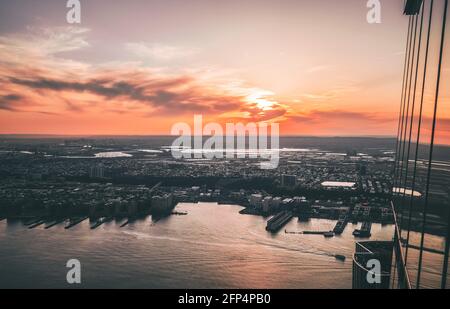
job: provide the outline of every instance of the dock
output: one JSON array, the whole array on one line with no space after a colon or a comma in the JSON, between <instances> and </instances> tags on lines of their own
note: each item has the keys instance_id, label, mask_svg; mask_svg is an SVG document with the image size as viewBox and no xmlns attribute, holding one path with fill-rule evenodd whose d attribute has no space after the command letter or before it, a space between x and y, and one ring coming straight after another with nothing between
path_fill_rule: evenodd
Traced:
<instances>
[{"instance_id":1,"label":"dock","mask_svg":"<svg viewBox=\"0 0 450 309\"><path fill-rule=\"evenodd\" d=\"M109 222L113 220L113 217L104 217L99 219L89 228L92 230L97 228L103 224Z\"/></svg>"},{"instance_id":2,"label":"dock","mask_svg":"<svg viewBox=\"0 0 450 309\"><path fill-rule=\"evenodd\" d=\"M28 228L28 229L32 229L37 227L45 223L45 220L42 219L34 223L29 225Z\"/></svg>"},{"instance_id":3,"label":"dock","mask_svg":"<svg viewBox=\"0 0 450 309\"><path fill-rule=\"evenodd\" d=\"M285 234L305 235L323 235L323 236L328 238L336 236L334 235L336 234L332 231L298 231L292 232L294 231L289 231L285 230Z\"/></svg>"},{"instance_id":4,"label":"dock","mask_svg":"<svg viewBox=\"0 0 450 309\"><path fill-rule=\"evenodd\" d=\"M323 235L327 232L330 232L328 231L303 231L303 234L308 235Z\"/></svg>"},{"instance_id":5,"label":"dock","mask_svg":"<svg viewBox=\"0 0 450 309\"><path fill-rule=\"evenodd\" d=\"M372 223L368 221L366 221L362 223L361 229L355 229L353 233L354 236L357 237L366 238L371 236L371 231Z\"/></svg>"},{"instance_id":6,"label":"dock","mask_svg":"<svg viewBox=\"0 0 450 309\"><path fill-rule=\"evenodd\" d=\"M48 229L50 228L66 221L66 218L62 219L56 220L50 223L43 228Z\"/></svg>"},{"instance_id":7,"label":"dock","mask_svg":"<svg viewBox=\"0 0 450 309\"><path fill-rule=\"evenodd\" d=\"M88 219L88 216L85 216L85 217L74 219L70 219L69 223L66 227L65 225L65 229L69 229Z\"/></svg>"},{"instance_id":8,"label":"dock","mask_svg":"<svg viewBox=\"0 0 450 309\"><path fill-rule=\"evenodd\" d=\"M184 212L174 211L170 214L172 215L176 215L181 216L188 215L188 212Z\"/></svg>"},{"instance_id":9,"label":"dock","mask_svg":"<svg viewBox=\"0 0 450 309\"><path fill-rule=\"evenodd\" d=\"M284 211L279 213L270 219L267 223L266 230L272 233L276 233L277 232L284 226L293 218L293 214L288 211Z\"/></svg>"},{"instance_id":10,"label":"dock","mask_svg":"<svg viewBox=\"0 0 450 309\"><path fill-rule=\"evenodd\" d=\"M335 235L333 231L303 231L303 234L308 235L323 235L323 236L328 238L330 237L334 237L334 235Z\"/></svg>"},{"instance_id":11,"label":"dock","mask_svg":"<svg viewBox=\"0 0 450 309\"><path fill-rule=\"evenodd\" d=\"M343 216L341 217L340 217L333 230L334 234L337 235L341 235L345 229L348 223L348 216Z\"/></svg>"},{"instance_id":12,"label":"dock","mask_svg":"<svg viewBox=\"0 0 450 309\"><path fill-rule=\"evenodd\" d=\"M35 218L37 217L34 218L30 220L25 222L24 225L27 226L31 226L43 220L43 219L44 218L40 217Z\"/></svg>"},{"instance_id":13,"label":"dock","mask_svg":"<svg viewBox=\"0 0 450 309\"><path fill-rule=\"evenodd\" d=\"M302 232L294 232L285 230L285 234L291 234L300 235L304 233Z\"/></svg>"}]
</instances>

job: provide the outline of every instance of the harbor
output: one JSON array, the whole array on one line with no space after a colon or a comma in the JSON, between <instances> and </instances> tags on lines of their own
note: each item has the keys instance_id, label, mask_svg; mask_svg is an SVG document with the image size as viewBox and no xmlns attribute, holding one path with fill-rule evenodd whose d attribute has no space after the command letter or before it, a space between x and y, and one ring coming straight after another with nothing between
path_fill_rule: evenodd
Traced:
<instances>
[{"instance_id":1,"label":"harbor","mask_svg":"<svg viewBox=\"0 0 450 309\"><path fill-rule=\"evenodd\" d=\"M238 214L242 207L230 205L219 205L212 203L182 203L177 206L175 211L188 213L188 216L171 216L155 224L152 217L132 220L124 229L119 226L129 219L124 217L102 225L94 230L89 229L95 221L85 220L68 230L64 229L69 223L69 218L48 230L42 225L26 233L21 233L25 225L19 220L9 220L0 222L0 244L11 244L4 247L7 253L2 258L2 262L13 266L6 271L11 278L17 278L28 269L23 270L22 254L16 255L25 246L37 256L36 263L46 259L46 264L50 265L45 274L49 279L39 283L44 288L55 282L52 276L57 273L59 265L57 261L65 258L66 251L88 263L111 263L106 273L93 268L93 280L85 283L90 287L107 287L111 286L130 287L126 283L122 283L121 278L132 272L136 272L132 286L183 288L183 282L199 288L204 288L218 282L224 286L230 288L259 286L264 287L275 287L283 279L287 288L310 287L312 278L318 277L321 281L311 287L327 287L351 288L351 257L354 251L353 227L347 226L341 236L329 239L321 235L297 235L284 233L285 228L288 231L331 231L336 224L336 220L322 219L312 219L307 222L292 219L275 235L265 230L267 220L257 216L242 216ZM261 272L254 272L250 269L262 264L276 269L280 259L286 259L294 257L292 264L294 271L290 272L273 273L266 269ZM212 257L219 263L228 263L240 255L243 259L236 262L243 267L231 270L225 269L213 270L207 266ZM389 239L392 234L392 226L372 225L372 239ZM129 260L126 269L118 260L109 258L120 250ZM206 272L200 285L191 279L199 272ZM178 272L176 267L185 267L192 264L192 270L185 274ZM244 282L230 280L243 275L249 280ZM171 281L155 283L160 276L168 277ZM72 216L70 223L75 223L84 218ZM48 219L49 224L64 218ZM337 270L331 273L326 271L331 266ZM181 260L176 257L181 253L186 256ZM142 250L151 246L155 250ZM98 239L102 239L102 245L98 245ZM19 237L27 237L22 242ZM249 247L257 251L248 251ZM17 281L17 286L24 281Z\"/></svg>"},{"instance_id":2,"label":"harbor","mask_svg":"<svg viewBox=\"0 0 450 309\"><path fill-rule=\"evenodd\" d=\"M242 217L239 213L242 207L230 205L219 205L212 203L202 203L196 204L184 203L178 205L174 211L189 212L188 216L171 216L154 224L153 217L132 220L124 229L119 227L127 218L118 219L102 225L94 230L89 229L94 221L85 220L69 230L64 229L69 222L69 218L48 230L42 225L30 231L26 229L21 221L1 221L0 226L0 245L11 244L4 247L10 255L3 255L1 262L12 266L6 272L12 278L18 278L29 269L23 269L23 255L13 253L31 250L37 257L35 264L44 259L49 266L44 274L50 278L60 267L57 261L65 259L67 254L78 257L88 265L92 263L108 264L107 274L97 269L92 269L93 275L92 280L85 282L88 287L110 287L131 272L135 273L132 283L124 283L119 287L142 286L161 288L182 288L184 283L200 288L204 288L218 282L226 287L259 287L263 288L279 286L279 282L283 282L282 288L313 287L351 288L351 257L354 251L353 227L349 225L340 236L329 239L321 235L297 235L284 233L285 228L288 231L331 231L336 224L336 220L320 219L311 219L307 223L292 219L275 235L265 230L267 220L257 216L248 216ZM392 234L392 227L374 223L372 227L372 239L389 239ZM189 277L190 273L182 276L177 268L185 267L186 263L193 265L192 274L203 272L209 275L199 284ZM229 263L234 260L238 267L231 270L212 269L207 266L212 258L219 263ZM267 268L281 268L280 259L291 263L294 271L271 274ZM129 262L125 270L119 260L109 258L117 252L119 247ZM50 279L39 284L43 287L49 286L58 281ZM323 275L331 267L336 270L332 278ZM163 282L155 280L163 276L171 279ZM83 217L72 217L72 224ZM246 277L249 281L234 279ZM250 271L253 268L262 270L258 272ZM236 255L243 258L236 261ZM200 225L203 229L194 229ZM179 259L180 253L185 258ZM103 242L98 245L99 238Z\"/></svg>"}]
</instances>

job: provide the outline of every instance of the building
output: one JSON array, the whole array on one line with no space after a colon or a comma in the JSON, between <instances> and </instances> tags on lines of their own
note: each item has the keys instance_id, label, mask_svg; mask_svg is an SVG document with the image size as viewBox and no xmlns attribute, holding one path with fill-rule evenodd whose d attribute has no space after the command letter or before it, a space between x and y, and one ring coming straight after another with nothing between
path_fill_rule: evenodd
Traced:
<instances>
[{"instance_id":1,"label":"building","mask_svg":"<svg viewBox=\"0 0 450 309\"><path fill-rule=\"evenodd\" d=\"M274 198L273 199L271 204L271 208L275 210L278 210L282 202L282 198L280 197L276 197Z\"/></svg>"},{"instance_id":2,"label":"building","mask_svg":"<svg viewBox=\"0 0 450 309\"><path fill-rule=\"evenodd\" d=\"M90 178L104 178L104 169L102 165L97 166L91 167L90 172Z\"/></svg>"},{"instance_id":3,"label":"building","mask_svg":"<svg viewBox=\"0 0 450 309\"><path fill-rule=\"evenodd\" d=\"M393 173L393 182L392 215L395 226L392 255L392 265L389 288L449 288L448 268L449 248L449 190L450 166L448 148L450 137L448 129L448 112L450 108L450 36L450 28L447 18L449 14L448 0L406 0L404 13L409 19L405 56L403 80L397 132L396 156ZM355 257L353 285L360 288L368 288L359 264L363 266L364 259L361 255L358 247Z\"/></svg>"},{"instance_id":4,"label":"building","mask_svg":"<svg viewBox=\"0 0 450 309\"><path fill-rule=\"evenodd\" d=\"M119 198L118 198L110 201L111 204L114 210L114 213L115 217L126 217L128 214L128 202Z\"/></svg>"},{"instance_id":5,"label":"building","mask_svg":"<svg viewBox=\"0 0 450 309\"><path fill-rule=\"evenodd\" d=\"M265 197L262 202L262 208L263 212L267 214L268 213L271 211L272 207L271 207L273 202L273 198L270 196L266 197Z\"/></svg>"},{"instance_id":6,"label":"building","mask_svg":"<svg viewBox=\"0 0 450 309\"><path fill-rule=\"evenodd\" d=\"M262 202L263 198L261 194L252 194L250 197L250 205L255 208L258 208L262 206Z\"/></svg>"},{"instance_id":7,"label":"building","mask_svg":"<svg viewBox=\"0 0 450 309\"><path fill-rule=\"evenodd\" d=\"M297 177L293 175L287 175L283 174L281 177L281 186L284 187L288 188L292 188L297 186Z\"/></svg>"},{"instance_id":8,"label":"building","mask_svg":"<svg viewBox=\"0 0 450 309\"><path fill-rule=\"evenodd\" d=\"M151 209L152 213L166 213L170 212L173 208L174 207L173 196L172 194L165 194L162 196L153 196L151 200Z\"/></svg>"}]
</instances>

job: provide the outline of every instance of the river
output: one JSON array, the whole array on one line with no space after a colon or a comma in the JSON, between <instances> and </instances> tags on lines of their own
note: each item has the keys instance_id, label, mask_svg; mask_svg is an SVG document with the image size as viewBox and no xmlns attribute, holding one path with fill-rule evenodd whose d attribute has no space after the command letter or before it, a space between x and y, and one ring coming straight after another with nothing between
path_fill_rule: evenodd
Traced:
<instances>
[{"instance_id":1,"label":"river","mask_svg":"<svg viewBox=\"0 0 450 309\"><path fill-rule=\"evenodd\" d=\"M342 235L329 239L319 235L300 235L280 233L273 235L265 231L265 218L239 214L240 206L201 203L197 204L179 204L175 210L189 212L184 216L172 216L154 223L150 217L120 228L120 221L107 223L94 230L90 230L88 220L66 231L63 223L45 231L44 226L29 230L18 222L0 222L0 288L60 288L71 287L66 281L66 262L70 259L78 259L81 264L81 287L88 288L352 288L352 256L355 246L355 240L351 233L357 226L350 223ZM289 231L314 230L331 230L336 221L313 219L308 222L300 222L294 217L285 228ZM393 227L373 223L371 240L388 240L392 238ZM332 254L346 255L347 259L343 262L335 259Z\"/></svg>"}]
</instances>

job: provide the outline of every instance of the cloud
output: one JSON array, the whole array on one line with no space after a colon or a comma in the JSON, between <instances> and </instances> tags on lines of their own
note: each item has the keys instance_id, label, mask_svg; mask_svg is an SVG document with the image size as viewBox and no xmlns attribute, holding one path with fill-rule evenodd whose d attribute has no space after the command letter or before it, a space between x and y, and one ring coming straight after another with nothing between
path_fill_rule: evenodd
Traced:
<instances>
[{"instance_id":1,"label":"cloud","mask_svg":"<svg viewBox=\"0 0 450 309\"><path fill-rule=\"evenodd\" d=\"M287 132L296 132L297 135L319 135L323 136L346 135L350 136L363 135L382 135L391 136L395 135L395 131L398 117L395 113L371 112L367 112L363 110L328 109L318 110L316 110L293 113L284 116L285 120L281 126L281 130L287 130Z\"/></svg>"},{"instance_id":2,"label":"cloud","mask_svg":"<svg viewBox=\"0 0 450 309\"><path fill-rule=\"evenodd\" d=\"M328 65L318 65L313 67L312 67L306 70L305 72L308 73L313 73L326 71L331 69L335 67L334 66Z\"/></svg>"},{"instance_id":3,"label":"cloud","mask_svg":"<svg viewBox=\"0 0 450 309\"><path fill-rule=\"evenodd\" d=\"M125 43L125 49L140 58L145 59L150 59L157 60L166 61L189 57L198 53L200 51L195 48L182 47L176 46L172 46L161 44L147 44L143 42Z\"/></svg>"},{"instance_id":4,"label":"cloud","mask_svg":"<svg viewBox=\"0 0 450 309\"><path fill-rule=\"evenodd\" d=\"M325 111L321 110L314 110L309 112L300 114L290 115L288 118L296 122L314 123L318 123L345 122L351 121L355 122L376 123L394 122L398 120L394 116L390 117L374 113L366 112L361 112L341 110L329 110Z\"/></svg>"},{"instance_id":5,"label":"cloud","mask_svg":"<svg viewBox=\"0 0 450 309\"><path fill-rule=\"evenodd\" d=\"M104 100L101 101L118 100L130 101L155 108L154 112L165 114L169 113L173 115L190 112L215 113L220 113L235 109L239 109L244 102L244 97L240 97L229 93L225 94L199 84L191 77L186 76L172 77L167 77L147 75L139 79L133 74L128 74L109 77L92 78L85 81L74 81L51 79L36 76L35 78L19 78L13 77L9 78L9 82L15 85L22 86L35 91L41 91L87 93L99 96ZM71 102L71 109L75 112L74 104Z\"/></svg>"},{"instance_id":6,"label":"cloud","mask_svg":"<svg viewBox=\"0 0 450 309\"><path fill-rule=\"evenodd\" d=\"M268 112L260 113L246 98L254 90L242 81L226 77L227 73L214 69L192 71L188 70L168 73L163 69L143 67L139 62L118 62L100 63L94 66L86 63L74 61L63 56L65 52L82 49L91 46L86 39L90 29L74 27L58 27L56 28L29 28L27 33L0 36L0 83L1 109L20 112L59 113L75 113L111 111L119 114L134 113L138 116L174 116L182 114L199 113L218 116L230 112L244 114L249 113L255 118L268 119L273 115L277 115L281 112ZM142 58L149 57L162 60L169 60L196 54L196 49L170 46L158 44L128 43L125 48ZM10 93L21 93L20 97L10 97Z\"/></svg>"},{"instance_id":7,"label":"cloud","mask_svg":"<svg viewBox=\"0 0 450 309\"><path fill-rule=\"evenodd\" d=\"M169 75L166 69L145 67L141 62L111 62L92 65L67 59L67 52L83 49L90 46L87 40L88 29L72 27L32 29L27 34L0 36L0 111L38 113L45 115L57 115L64 119L88 121L88 118L102 117L100 121L93 121L95 127L101 121L107 126L115 126L107 122L119 115L123 115L124 119L136 119L143 120L161 117L165 122L181 115L191 117L193 113L201 114L212 120L240 122L269 122L273 121L298 124L304 123L317 128L327 124L345 127L346 123L368 124L375 126L392 120L377 114L340 110L315 110L301 113L293 111L289 103L293 100L286 98L285 102L270 91L256 87L236 78L236 72L213 67L172 70ZM129 43L124 47L139 58L165 61L178 59L195 55L199 51L191 48L169 46L159 44ZM297 95L298 101L306 104L321 101L328 102L355 90L358 85L339 85L321 93ZM327 67L316 67L311 72L323 71Z\"/></svg>"},{"instance_id":8,"label":"cloud","mask_svg":"<svg viewBox=\"0 0 450 309\"><path fill-rule=\"evenodd\" d=\"M318 93L304 93L299 96L306 101L323 101L323 102L332 100L340 98L350 93L358 91L359 85L352 83L347 84L339 85L332 87L325 91Z\"/></svg>"},{"instance_id":9,"label":"cloud","mask_svg":"<svg viewBox=\"0 0 450 309\"><path fill-rule=\"evenodd\" d=\"M55 55L59 53L67 52L81 49L90 46L86 39L86 35L89 31L89 29L85 28L69 26L64 27L42 28L27 27L28 31L24 34L16 34L0 37L0 54L9 54L9 56L16 55L17 57L26 56L26 59L40 57L46 57Z\"/></svg>"},{"instance_id":10,"label":"cloud","mask_svg":"<svg viewBox=\"0 0 450 309\"><path fill-rule=\"evenodd\" d=\"M0 96L0 108L1 110L16 111L15 103L20 101L22 98L21 96L14 94L10 94L8 95Z\"/></svg>"}]
</instances>

